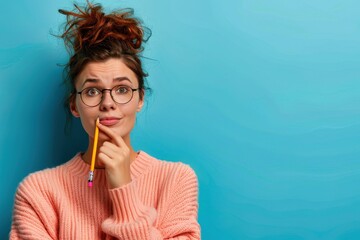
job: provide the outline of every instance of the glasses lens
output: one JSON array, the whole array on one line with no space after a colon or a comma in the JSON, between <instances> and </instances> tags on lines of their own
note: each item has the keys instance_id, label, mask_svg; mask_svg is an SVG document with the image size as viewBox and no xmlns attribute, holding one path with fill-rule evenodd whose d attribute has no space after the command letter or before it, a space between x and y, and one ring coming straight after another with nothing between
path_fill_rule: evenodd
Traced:
<instances>
[{"instance_id":1,"label":"glasses lens","mask_svg":"<svg viewBox=\"0 0 360 240\"><path fill-rule=\"evenodd\" d=\"M85 104L89 106L94 106L98 105L101 101L102 97L102 93L99 89L91 87L83 90L81 94L81 98L84 103Z\"/></svg>"},{"instance_id":2,"label":"glasses lens","mask_svg":"<svg viewBox=\"0 0 360 240\"><path fill-rule=\"evenodd\" d=\"M112 90L112 95L115 102L120 103L126 103L130 101L132 97L133 93L132 89L130 87L126 86L118 85L120 86L115 86Z\"/></svg>"}]
</instances>

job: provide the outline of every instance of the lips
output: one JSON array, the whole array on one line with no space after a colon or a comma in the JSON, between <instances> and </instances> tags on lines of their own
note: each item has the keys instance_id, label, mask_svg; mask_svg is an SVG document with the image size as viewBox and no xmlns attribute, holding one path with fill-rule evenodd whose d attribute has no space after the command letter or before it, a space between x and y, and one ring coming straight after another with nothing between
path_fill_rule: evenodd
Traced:
<instances>
[{"instance_id":1,"label":"lips","mask_svg":"<svg viewBox=\"0 0 360 240\"><path fill-rule=\"evenodd\" d=\"M107 126L111 126L117 124L120 120L120 118L110 117L103 117L105 118L100 118L100 123L103 125Z\"/></svg>"}]
</instances>

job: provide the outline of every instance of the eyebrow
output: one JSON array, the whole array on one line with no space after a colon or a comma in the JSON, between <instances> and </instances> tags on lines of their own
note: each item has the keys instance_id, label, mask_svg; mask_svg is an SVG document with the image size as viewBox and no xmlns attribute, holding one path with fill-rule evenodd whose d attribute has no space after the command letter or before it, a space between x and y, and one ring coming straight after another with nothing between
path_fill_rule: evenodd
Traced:
<instances>
[{"instance_id":1,"label":"eyebrow","mask_svg":"<svg viewBox=\"0 0 360 240\"><path fill-rule=\"evenodd\" d=\"M88 83L96 83L100 82L100 80L96 78L88 78L83 82L82 86L83 88L85 84ZM131 83L130 79L126 77L116 77L118 78L114 78L113 81L114 82L118 82L127 81Z\"/></svg>"}]
</instances>

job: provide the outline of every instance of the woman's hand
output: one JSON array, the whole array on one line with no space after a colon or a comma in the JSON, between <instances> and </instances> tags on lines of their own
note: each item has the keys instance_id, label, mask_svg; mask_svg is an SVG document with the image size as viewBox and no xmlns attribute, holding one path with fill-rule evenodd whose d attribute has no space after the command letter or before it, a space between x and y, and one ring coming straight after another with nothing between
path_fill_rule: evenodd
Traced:
<instances>
[{"instance_id":1,"label":"woman's hand","mask_svg":"<svg viewBox=\"0 0 360 240\"><path fill-rule=\"evenodd\" d=\"M98 159L100 163L104 165L106 171L108 184L111 189L121 187L131 182L130 167L130 150L124 141L121 136L117 136L112 129L99 123L98 126L100 131L106 135L111 139L103 142L98 151Z\"/></svg>"}]
</instances>

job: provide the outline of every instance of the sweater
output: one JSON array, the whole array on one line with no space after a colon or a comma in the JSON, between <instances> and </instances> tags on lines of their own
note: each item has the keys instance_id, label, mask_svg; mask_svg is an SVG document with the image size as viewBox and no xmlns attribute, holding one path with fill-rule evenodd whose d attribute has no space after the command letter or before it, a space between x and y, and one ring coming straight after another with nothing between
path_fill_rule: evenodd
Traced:
<instances>
[{"instance_id":1,"label":"sweater","mask_svg":"<svg viewBox=\"0 0 360 240\"><path fill-rule=\"evenodd\" d=\"M153 158L141 150L137 157L130 165L132 181L124 186L113 189L107 188L106 175L105 169L96 169L94 175L94 186L90 188L87 184L89 165L82 160L80 153L76 154L71 160L57 167L36 172L29 175L20 183L16 192L11 230L9 239L75 239L79 240L104 239L140 240L167 239L200 239L200 226L197 220L198 210L198 182L194 171L187 164L163 161Z\"/></svg>"}]
</instances>

